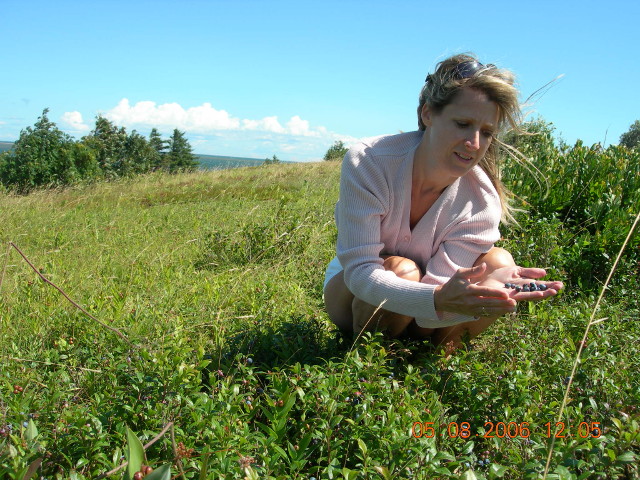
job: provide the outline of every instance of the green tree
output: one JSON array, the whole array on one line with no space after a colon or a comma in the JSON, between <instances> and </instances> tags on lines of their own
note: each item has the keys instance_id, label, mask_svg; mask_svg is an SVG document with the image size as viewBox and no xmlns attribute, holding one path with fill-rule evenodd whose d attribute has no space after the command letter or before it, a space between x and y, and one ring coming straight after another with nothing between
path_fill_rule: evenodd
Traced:
<instances>
[{"instance_id":1,"label":"green tree","mask_svg":"<svg viewBox=\"0 0 640 480\"><path fill-rule=\"evenodd\" d=\"M99 166L107 177L129 176L144 173L158 167L161 161L160 155L147 139L134 130L128 135L124 127L119 127L109 120L101 116L97 116L94 130L87 136L82 139L83 144L94 152Z\"/></svg>"},{"instance_id":2,"label":"green tree","mask_svg":"<svg viewBox=\"0 0 640 480\"><path fill-rule=\"evenodd\" d=\"M157 152L159 161L157 165L154 166L154 169L161 169L168 170L168 161L167 150L169 141L163 139L157 129L153 128L150 133L149 138L149 143L151 146Z\"/></svg>"},{"instance_id":3,"label":"green tree","mask_svg":"<svg viewBox=\"0 0 640 480\"><path fill-rule=\"evenodd\" d=\"M333 146L329 148L324 157L324 160L327 161L342 160L345 154L347 153L348 149L342 141L336 141Z\"/></svg>"},{"instance_id":4,"label":"green tree","mask_svg":"<svg viewBox=\"0 0 640 480\"><path fill-rule=\"evenodd\" d=\"M81 142L73 142L70 146L69 152L73 160L74 166L79 178L85 180L89 180L98 178L102 176L102 173L99 167L96 157L95 152Z\"/></svg>"},{"instance_id":5,"label":"green tree","mask_svg":"<svg viewBox=\"0 0 640 480\"><path fill-rule=\"evenodd\" d=\"M3 155L0 164L0 179L2 183L22 193L26 193L36 187L46 185L65 185L76 181L85 176L94 174L97 170L96 159L86 151L75 145L75 141L68 135L58 129L56 125L48 119L48 109L44 109L42 114L34 125L21 131L20 136L13 149Z\"/></svg>"},{"instance_id":6,"label":"green tree","mask_svg":"<svg viewBox=\"0 0 640 480\"><path fill-rule=\"evenodd\" d=\"M619 141L620 145L622 145L630 149L640 146L640 120L636 120L630 127L628 131L622 134Z\"/></svg>"},{"instance_id":7,"label":"green tree","mask_svg":"<svg viewBox=\"0 0 640 480\"><path fill-rule=\"evenodd\" d=\"M97 116L94 128L89 135L83 137L82 142L88 147L94 151L99 166L107 177L115 177L126 173L129 168L126 152L127 135L126 130L122 127L118 127L106 118L101 116Z\"/></svg>"},{"instance_id":8,"label":"green tree","mask_svg":"<svg viewBox=\"0 0 640 480\"><path fill-rule=\"evenodd\" d=\"M196 169L198 165L197 159L192 152L192 148L185 136L184 132L180 132L178 129L174 129L173 134L169 140L168 162L169 172L188 171L192 171Z\"/></svg>"},{"instance_id":9,"label":"green tree","mask_svg":"<svg viewBox=\"0 0 640 480\"><path fill-rule=\"evenodd\" d=\"M526 122L521 125L521 133L511 130L504 135L502 142L519 150L526 155L530 156L534 155L538 152L550 150L557 150L554 137L555 128L552 123L548 122L541 118L536 119Z\"/></svg>"},{"instance_id":10,"label":"green tree","mask_svg":"<svg viewBox=\"0 0 640 480\"><path fill-rule=\"evenodd\" d=\"M133 130L127 137L124 149L124 155L127 160L128 174L139 174L146 173L155 169L161 164L161 156L158 152L145 137Z\"/></svg>"},{"instance_id":11,"label":"green tree","mask_svg":"<svg viewBox=\"0 0 640 480\"><path fill-rule=\"evenodd\" d=\"M274 154L272 158L271 159L267 158L265 160L263 164L264 165L276 164L281 163L281 160Z\"/></svg>"}]
</instances>

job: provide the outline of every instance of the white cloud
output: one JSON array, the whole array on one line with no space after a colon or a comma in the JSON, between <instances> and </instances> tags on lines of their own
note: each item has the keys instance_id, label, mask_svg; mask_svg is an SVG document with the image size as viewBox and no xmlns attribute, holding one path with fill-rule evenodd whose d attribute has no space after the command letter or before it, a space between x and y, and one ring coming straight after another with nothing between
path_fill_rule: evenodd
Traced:
<instances>
[{"instance_id":1,"label":"white cloud","mask_svg":"<svg viewBox=\"0 0 640 480\"><path fill-rule=\"evenodd\" d=\"M105 116L116 124L127 126L141 125L161 128L178 129L193 133L207 133L213 130L231 130L240 128L240 120L232 117L226 111L214 109L209 102L199 106L186 109L176 103L170 103L158 105L151 101L141 101L131 106L128 99L123 98L116 107L106 112Z\"/></svg>"},{"instance_id":2,"label":"white cloud","mask_svg":"<svg viewBox=\"0 0 640 480\"><path fill-rule=\"evenodd\" d=\"M61 116L61 121L66 124L74 131L82 132L90 130L90 127L84 123L81 113L77 111L70 112L66 112Z\"/></svg>"},{"instance_id":3,"label":"white cloud","mask_svg":"<svg viewBox=\"0 0 640 480\"><path fill-rule=\"evenodd\" d=\"M141 101L131 105L127 98L123 98L117 105L103 114L117 125L130 127L137 126L156 127L160 129L170 129L177 128L189 133L206 134L210 135L217 131L239 130L248 131L259 131L305 137L327 137L332 136L324 126L312 128L309 122L296 115L290 118L283 127L277 116L268 116L261 119L240 119L233 117L225 110L217 110L208 103L186 109L177 103L157 104L151 101Z\"/></svg>"},{"instance_id":4,"label":"white cloud","mask_svg":"<svg viewBox=\"0 0 640 480\"><path fill-rule=\"evenodd\" d=\"M260 120L251 120L247 119L243 120L243 129L247 130L251 130L266 131L276 133L286 133L286 131L279 122L277 116L272 116L270 117L266 117Z\"/></svg>"},{"instance_id":5,"label":"white cloud","mask_svg":"<svg viewBox=\"0 0 640 480\"><path fill-rule=\"evenodd\" d=\"M155 127L163 134L167 135L175 128L186 132L196 150L203 154L226 154L234 156L269 157L274 154L287 153L292 161L319 160L335 141L340 140L348 146L356 142L356 138L335 133L322 126L312 126L309 121L295 115L285 122L281 122L277 116L267 116L260 119L242 119L234 117L224 110L217 110L209 103L204 103L198 106L186 108L177 103L158 104L152 101L140 101L132 105L127 98L123 98L117 105L101 114L119 126L123 126L129 129L137 128L143 130ZM79 112L65 112L61 119L75 131L85 131L90 129L85 125Z\"/></svg>"},{"instance_id":6,"label":"white cloud","mask_svg":"<svg viewBox=\"0 0 640 480\"><path fill-rule=\"evenodd\" d=\"M317 137L321 134L317 131L312 131L309 126L309 122L300 118L299 116L293 116L287 124L288 130L292 135L303 136L310 136Z\"/></svg>"}]
</instances>

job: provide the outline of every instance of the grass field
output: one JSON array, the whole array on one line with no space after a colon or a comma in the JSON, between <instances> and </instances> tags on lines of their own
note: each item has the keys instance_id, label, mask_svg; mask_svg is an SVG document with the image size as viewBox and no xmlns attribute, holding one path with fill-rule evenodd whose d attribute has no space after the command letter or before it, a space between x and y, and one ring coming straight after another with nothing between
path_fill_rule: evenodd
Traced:
<instances>
[{"instance_id":1,"label":"grass field","mask_svg":"<svg viewBox=\"0 0 640 480\"><path fill-rule=\"evenodd\" d=\"M640 168L638 156L610 150L593 155L577 148L537 164L551 180L551 195L545 198L521 171L509 171L505 178L530 213L521 215L521 227L503 228L503 243L520 263L547 267L551 277L566 281L567 291L547 303L521 306L519 314L500 319L492 329L452 357L442 358L428 343L391 341L370 333L357 341L337 335L324 313L321 288L325 265L334 254L333 208L338 195L339 163L289 164L175 175L153 175L115 182L0 198L0 233L3 269L0 302L0 478L131 478L141 461L156 470L145 478L355 479L399 478L542 479L553 440L547 479L639 478L640 446L640 330L637 294L639 239L634 235L599 309L584 345L582 339L601 286L640 206L632 168ZM36 269L94 317L82 313L34 272L9 241L19 247ZM583 348L562 415L558 417L577 352ZM140 459L141 448L129 432L143 444L155 440ZM611 177L612 161L624 172ZM128 458L135 467L117 470Z\"/></svg>"}]
</instances>

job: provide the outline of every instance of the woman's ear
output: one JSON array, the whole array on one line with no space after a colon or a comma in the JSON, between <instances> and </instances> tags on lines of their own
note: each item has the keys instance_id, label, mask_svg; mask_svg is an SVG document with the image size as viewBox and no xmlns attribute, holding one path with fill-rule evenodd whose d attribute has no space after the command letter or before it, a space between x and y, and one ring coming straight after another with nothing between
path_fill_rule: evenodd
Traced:
<instances>
[{"instance_id":1,"label":"woman's ear","mask_svg":"<svg viewBox=\"0 0 640 480\"><path fill-rule=\"evenodd\" d=\"M421 111L421 118L422 122L425 126L430 127L432 123L432 118L433 114L431 110L427 104L425 103L422 108Z\"/></svg>"}]
</instances>

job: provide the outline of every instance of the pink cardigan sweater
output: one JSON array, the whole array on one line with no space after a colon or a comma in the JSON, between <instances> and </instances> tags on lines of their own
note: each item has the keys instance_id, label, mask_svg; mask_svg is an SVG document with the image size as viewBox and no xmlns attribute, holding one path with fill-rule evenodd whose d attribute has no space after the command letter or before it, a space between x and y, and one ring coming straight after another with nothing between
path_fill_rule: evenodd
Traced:
<instances>
[{"instance_id":1,"label":"pink cardigan sweater","mask_svg":"<svg viewBox=\"0 0 640 480\"><path fill-rule=\"evenodd\" d=\"M340 185L340 197L334 212L338 229L337 256L343 269L346 286L357 297L370 304L379 305L384 302L383 309L414 317L419 326L439 328L473 320L473 317L451 312L436 312L434 305L435 286L447 282L460 267L471 267L480 254L487 252L500 237L498 228L501 215L501 208L498 194L484 171L477 166L444 190L435 203L416 225L410 230L410 209L414 153L422 137L421 130L397 135L376 137L353 147L347 154L343 162ZM414 260L425 274L420 282L406 281L383 269L381 255L400 255Z\"/></svg>"}]
</instances>

